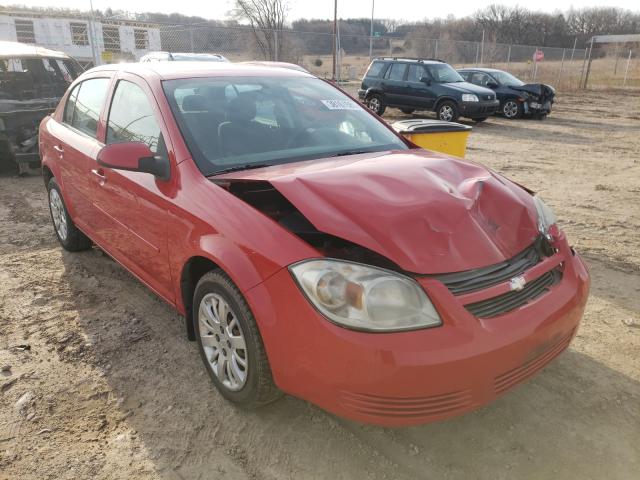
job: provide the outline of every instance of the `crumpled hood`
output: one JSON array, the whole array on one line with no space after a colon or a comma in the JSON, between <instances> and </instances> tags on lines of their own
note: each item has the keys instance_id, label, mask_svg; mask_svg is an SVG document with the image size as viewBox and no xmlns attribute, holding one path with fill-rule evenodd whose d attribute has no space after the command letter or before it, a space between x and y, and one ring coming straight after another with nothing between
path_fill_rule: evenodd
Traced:
<instances>
[{"instance_id":1,"label":"crumpled hood","mask_svg":"<svg viewBox=\"0 0 640 480\"><path fill-rule=\"evenodd\" d=\"M552 99L555 95L555 90L552 86L544 84L527 84L520 86L511 86L510 88L514 90L523 92L530 93L537 96L545 96L546 99Z\"/></svg>"},{"instance_id":2,"label":"crumpled hood","mask_svg":"<svg viewBox=\"0 0 640 480\"><path fill-rule=\"evenodd\" d=\"M462 271L495 264L512 257L530 245L538 235L535 210L531 195L520 187L480 166L424 150L413 150L357 155L335 159L310 161L231 173L213 177L217 181L223 179L268 181L298 209L318 230L353 242L387 257L408 272L427 274Z\"/></svg>"}]
</instances>

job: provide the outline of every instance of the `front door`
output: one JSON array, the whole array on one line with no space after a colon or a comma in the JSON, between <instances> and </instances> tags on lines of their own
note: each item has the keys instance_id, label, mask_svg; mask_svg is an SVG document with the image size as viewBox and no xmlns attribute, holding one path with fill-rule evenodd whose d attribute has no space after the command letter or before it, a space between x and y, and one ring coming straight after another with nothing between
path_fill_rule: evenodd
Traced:
<instances>
[{"instance_id":1,"label":"front door","mask_svg":"<svg viewBox=\"0 0 640 480\"><path fill-rule=\"evenodd\" d=\"M408 68L406 85L407 84L406 98L405 103L413 106L417 109L430 109L433 107L435 100L435 95L428 85L423 81L425 77L428 78L427 72L422 64L411 64Z\"/></svg>"},{"instance_id":2,"label":"front door","mask_svg":"<svg viewBox=\"0 0 640 480\"><path fill-rule=\"evenodd\" d=\"M151 174L118 170L100 167L94 178L93 189L96 204L103 214L100 229L100 235L106 239L113 255L159 294L172 303L174 298L168 259L167 233L168 197L169 182L159 180ZM146 143L155 154L168 157L167 138L155 99L146 83L137 77L129 74L120 74L116 82L106 123L105 144L138 141Z\"/></svg>"}]
</instances>

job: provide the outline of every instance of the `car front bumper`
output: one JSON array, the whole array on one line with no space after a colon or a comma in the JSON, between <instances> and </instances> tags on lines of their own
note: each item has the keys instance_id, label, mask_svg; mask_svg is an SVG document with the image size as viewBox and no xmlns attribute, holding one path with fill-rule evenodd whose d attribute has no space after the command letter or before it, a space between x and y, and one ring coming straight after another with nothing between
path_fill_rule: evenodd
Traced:
<instances>
[{"instance_id":1,"label":"car front bumper","mask_svg":"<svg viewBox=\"0 0 640 480\"><path fill-rule=\"evenodd\" d=\"M551 113L552 107L552 101L547 101L543 103L540 103L536 101L524 101L523 104L525 114L534 114L532 115L541 114L547 114Z\"/></svg>"},{"instance_id":2,"label":"car front bumper","mask_svg":"<svg viewBox=\"0 0 640 480\"><path fill-rule=\"evenodd\" d=\"M460 115L464 117L473 118L481 118L493 115L498 110L500 103L498 99L491 101L467 102L460 102Z\"/></svg>"},{"instance_id":3,"label":"car front bumper","mask_svg":"<svg viewBox=\"0 0 640 480\"><path fill-rule=\"evenodd\" d=\"M525 305L500 316L487 319L476 318L465 309L459 297L455 297L438 279L425 277L419 280L440 313L443 323L440 327L398 333L368 333L349 330L332 324L316 311L299 290L287 269L282 269L263 283L245 293L258 321L276 384L285 392L304 399L340 416L361 422L389 426L415 425L448 418L483 406L542 368L569 345L581 319L589 291L589 275L583 262L562 237L556 244L557 253L529 271L542 268L563 268L562 280L548 291ZM490 288L495 290L508 289L507 282Z\"/></svg>"}]
</instances>

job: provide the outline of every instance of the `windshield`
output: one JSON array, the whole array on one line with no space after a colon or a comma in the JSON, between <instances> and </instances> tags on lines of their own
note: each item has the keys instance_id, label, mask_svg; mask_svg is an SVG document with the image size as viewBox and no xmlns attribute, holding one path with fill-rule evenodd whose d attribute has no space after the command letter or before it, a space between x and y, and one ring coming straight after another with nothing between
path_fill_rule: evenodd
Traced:
<instances>
[{"instance_id":1,"label":"windshield","mask_svg":"<svg viewBox=\"0 0 640 480\"><path fill-rule=\"evenodd\" d=\"M459 73L455 70L448 64L427 64L426 67L434 82L439 83L447 83L464 82L464 80Z\"/></svg>"},{"instance_id":2,"label":"windshield","mask_svg":"<svg viewBox=\"0 0 640 480\"><path fill-rule=\"evenodd\" d=\"M11 100L32 100L62 97L69 85L80 73L79 68L72 60L52 58L29 57L21 58L0 58L0 99Z\"/></svg>"},{"instance_id":3,"label":"windshield","mask_svg":"<svg viewBox=\"0 0 640 480\"><path fill-rule=\"evenodd\" d=\"M521 86L525 84L516 77L509 73L500 71L496 71L491 73L494 78L502 85L509 86Z\"/></svg>"},{"instance_id":4,"label":"windshield","mask_svg":"<svg viewBox=\"0 0 640 480\"><path fill-rule=\"evenodd\" d=\"M172 80L163 82L163 87L176 120L194 159L203 173L209 175L225 171L342 155L408 148L395 134L352 99L320 79L309 77L255 77L221 77Z\"/></svg>"}]
</instances>

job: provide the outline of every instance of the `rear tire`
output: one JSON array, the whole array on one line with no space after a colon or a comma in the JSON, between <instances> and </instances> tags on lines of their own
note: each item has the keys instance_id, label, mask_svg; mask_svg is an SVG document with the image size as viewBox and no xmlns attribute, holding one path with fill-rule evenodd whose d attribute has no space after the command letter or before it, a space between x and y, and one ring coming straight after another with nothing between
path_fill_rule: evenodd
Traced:
<instances>
[{"instance_id":1,"label":"rear tire","mask_svg":"<svg viewBox=\"0 0 640 480\"><path fill-rule=\"evenodd\" d=\"M66 250L72 252L87 250L91 248L92 244L90 239L76 227L69 214L63 199L62 193L58 183L55 178L51 178L48 183L47 187L49 202L49 208L55 233L62 247Z\"/></svg>"},{"instance_id":2,"label":"rear tire","mask_svg":"<svg viewBox=\"0 0 640 480\"><path fill-rule=\"evenodd\" d=\"M367 100L367 104L368 108L381 117L383 115L386 109L386 104L382 96L378 94L370 95Z\"/></svg>"},{"instance_id":3,"label":"rear tire","mask_svg":"<svg viewBox=\"0 0 640 480\"><path fill-rule=\"evenodd\" d=\"M439 104L436 112L439 120L450 122L454 122L458 120L459 116L458 106L452 101L447 100Z\"/></svg>"},{"instance_id":4,"label":"rear tire","mask_svg":"<svg viewBox=\"0 0 640 480\"><path fill-rule=\"evenodd\" d=\"M243 295L234 283L221 270L214 270L204 275L199 281L195 289L193 303L193 319L196 338L201 357L213 383L221 394L228 400L244 408L255 408L273 402L282 396L282 392L277 388L273 380L267 356L256 321Z\"/></svg>"}]
</instances>

